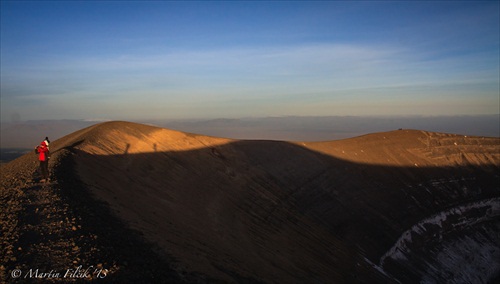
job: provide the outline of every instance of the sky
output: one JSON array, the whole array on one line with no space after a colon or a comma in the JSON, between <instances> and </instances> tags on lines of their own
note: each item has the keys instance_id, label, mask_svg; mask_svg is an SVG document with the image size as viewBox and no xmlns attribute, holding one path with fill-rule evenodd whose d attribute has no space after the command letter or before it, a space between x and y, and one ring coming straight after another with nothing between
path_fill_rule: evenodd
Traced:
<instances>
[{"instance_id":1,"label":"sky","mask_svg":"<svg viewBox=\"0 0 500 284\"><path fill-rule=\"evenodd\" d=\"M303 1L223 1L219 2L123 1L1 1L1 121L14 121L58 119L116 120L263 117L278 116L455 115L500 114L500 1L462 1L387 1Z\"/></svg>"}]
</instances>

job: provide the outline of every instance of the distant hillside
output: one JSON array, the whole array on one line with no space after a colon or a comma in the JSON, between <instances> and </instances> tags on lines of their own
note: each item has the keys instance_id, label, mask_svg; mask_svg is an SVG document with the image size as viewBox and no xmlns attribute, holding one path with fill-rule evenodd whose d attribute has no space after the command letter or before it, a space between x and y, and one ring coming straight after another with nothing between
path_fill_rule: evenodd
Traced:
<instances>
[{"instance_id":1,"label":"distant hillside","mask_svg":"<svg viewBox=\"0 0 500 284\"><path fill-rule=\"evenodd\" d=\"M119 281L131 275L126 272L137 257L126 253L130 246L142 246L150 258L159 257L154 261L169 268L161 276L183 282L204 281L286 283L343 283L440 282L447 281L484 283L500 279L500 139L439 133L406 129L365 135L343 140L319 142L292 142L265 140L240 140L212 137L126 122L106 122L79 130L52 143L53 160L50 165L58 184L44 187L36 183L36 161L28 154L2 167L2 229L9 232L3 237L15 245L3 253L8 257L2 277L24 262L35 265L42 260L37 247L15 248L27 238L34 241L43 236L27 235L26 219L20 218L13 228L14 216L47 217L44 207L59 203L62 221L68 209L74 217L67 227L69 238L81 243L75 253L54 258L53 262L72 260L89 265L101 258L110 271L108 279ZM124 225L113 225L119 237L102 227L92 211ZM50 201L36 210L26 204L25 192L34 200L44 193ZM50 225L42 222L35 231ZM108 244L104 239L112 240L116 245ZM46 255L43 262L51 259Z\"/></svg>"},{"instance_id":2,"label":"distant hillside","mask_svg":"<svg viewBox=\"0 0 500 284\"><path fill-rule=\"evenodd\" d=\"M295 116L218 119L141 120L136 122L187 132L203 134L208 136L225 137L236 139L256 139L294 141L318 141L344 139L371 133L382 132L399 129L423 129L434 132L451 133L491 137L500 137L500 125L499 114L494 115L458 116ZM98 123L98 120L42 120L36 121L0 122L0 148L17 148L21 147L31 149L47 136L52 140L58 139L70 133Z\"/></svg>"},{"instance_id":3,"label":"distant hillside","mask_svg":"<svg viewBox=\"0 0 500 284\"><path fill-rule=\"evenodd\" d=\"M32 151L31 149L21 148L8 148L6 149L0 149L0 164L4 164L21 156L27 153Z\"/></svg>"}]
</instances>

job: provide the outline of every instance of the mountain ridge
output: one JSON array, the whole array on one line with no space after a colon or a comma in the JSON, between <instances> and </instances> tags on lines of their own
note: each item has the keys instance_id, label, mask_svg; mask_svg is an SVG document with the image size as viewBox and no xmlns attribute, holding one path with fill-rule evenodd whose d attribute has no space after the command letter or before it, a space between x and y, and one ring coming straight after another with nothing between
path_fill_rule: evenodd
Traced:
<instances>
[{"instance_id":1,"label":"mountain ridge","mask_svg":"<svg viewBox=\"0 0 500 284\"><path fill-rule=\"evenodd\" d=\"M460 204L498 197L499 139L405 130L371 134L344 140L316 142L297 142L236 140L186 133L126 122L107 122L83 129L53 142L51 147L55 156L69 156L74 162L74 172L94 197L108 203L115 215L143 234L148 241L157 244L180 264L176 271L188 271L224 281L247 279L265 282L300 282L308 280L366 281L370 279L389 281L408 280L401 271L407 272L408 268L393 270L377 266L381 258L408 228L431 215ZM428 277L424 272L409 271L409 277ZM13 162L11 168L30 159L23 157ZM493 230L497 225L493 222L486 230Z\"/></svg>"}]
</instances>

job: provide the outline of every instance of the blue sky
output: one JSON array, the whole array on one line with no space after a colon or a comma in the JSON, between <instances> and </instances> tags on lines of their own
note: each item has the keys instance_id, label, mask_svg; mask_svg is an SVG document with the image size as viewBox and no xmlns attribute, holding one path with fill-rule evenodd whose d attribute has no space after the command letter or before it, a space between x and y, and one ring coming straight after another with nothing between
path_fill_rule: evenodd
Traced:
<instances>
[{"instance_id":1,"label":"blue sky","mask_svg":"<svg viewBox=\"0 0 500 284\"><path fill-rule=\"evenodd\" d=\"M300 115L463 115L496 114L500 112L500 29L500 2L463 1L457 2L380 2L376 1L332 2L233 2L129 2L79 2L59 1L23 2L1 1L1 121L43 119L147 119L222 118Z\"/></svg>"}]
</instances>

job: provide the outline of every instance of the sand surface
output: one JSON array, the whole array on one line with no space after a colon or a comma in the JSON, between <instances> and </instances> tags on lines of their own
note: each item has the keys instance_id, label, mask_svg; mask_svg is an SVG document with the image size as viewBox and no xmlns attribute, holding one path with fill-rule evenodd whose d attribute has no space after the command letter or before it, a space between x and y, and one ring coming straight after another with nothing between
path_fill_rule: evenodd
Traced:
<instances>
[{"instance_id":1,"label":"sand surface","mask_svg":"<svg viewBox=\"0 0 500 284\"><path fill-rule=\"evenodd\" d=\"M234 140L186 133L126 122L108 122L85 128L51 143L52 158L50 166L57 185L38 185L36 156L28 154L2 167L2 266L0 272L3 279L9 279L11 271L17 267L25 270L34 265L57 269L78 265L104 267L109 271L107 279L117 283L128 277L194 282L201 281L288 283L321 282L391 282L440 277L421 270L413 270L389 261L385 267L379 261L413 225L451 207L499 197L500 138L473 137L413 130L401 130L371 134L344 140L317 142L301 142ZM498 233L498 217L495 221L486 219L480 230ZM425 252L414 254L416 261L426 262ZM499 277L493 268L492 277Z\"/></svg>"}]
</instances>

